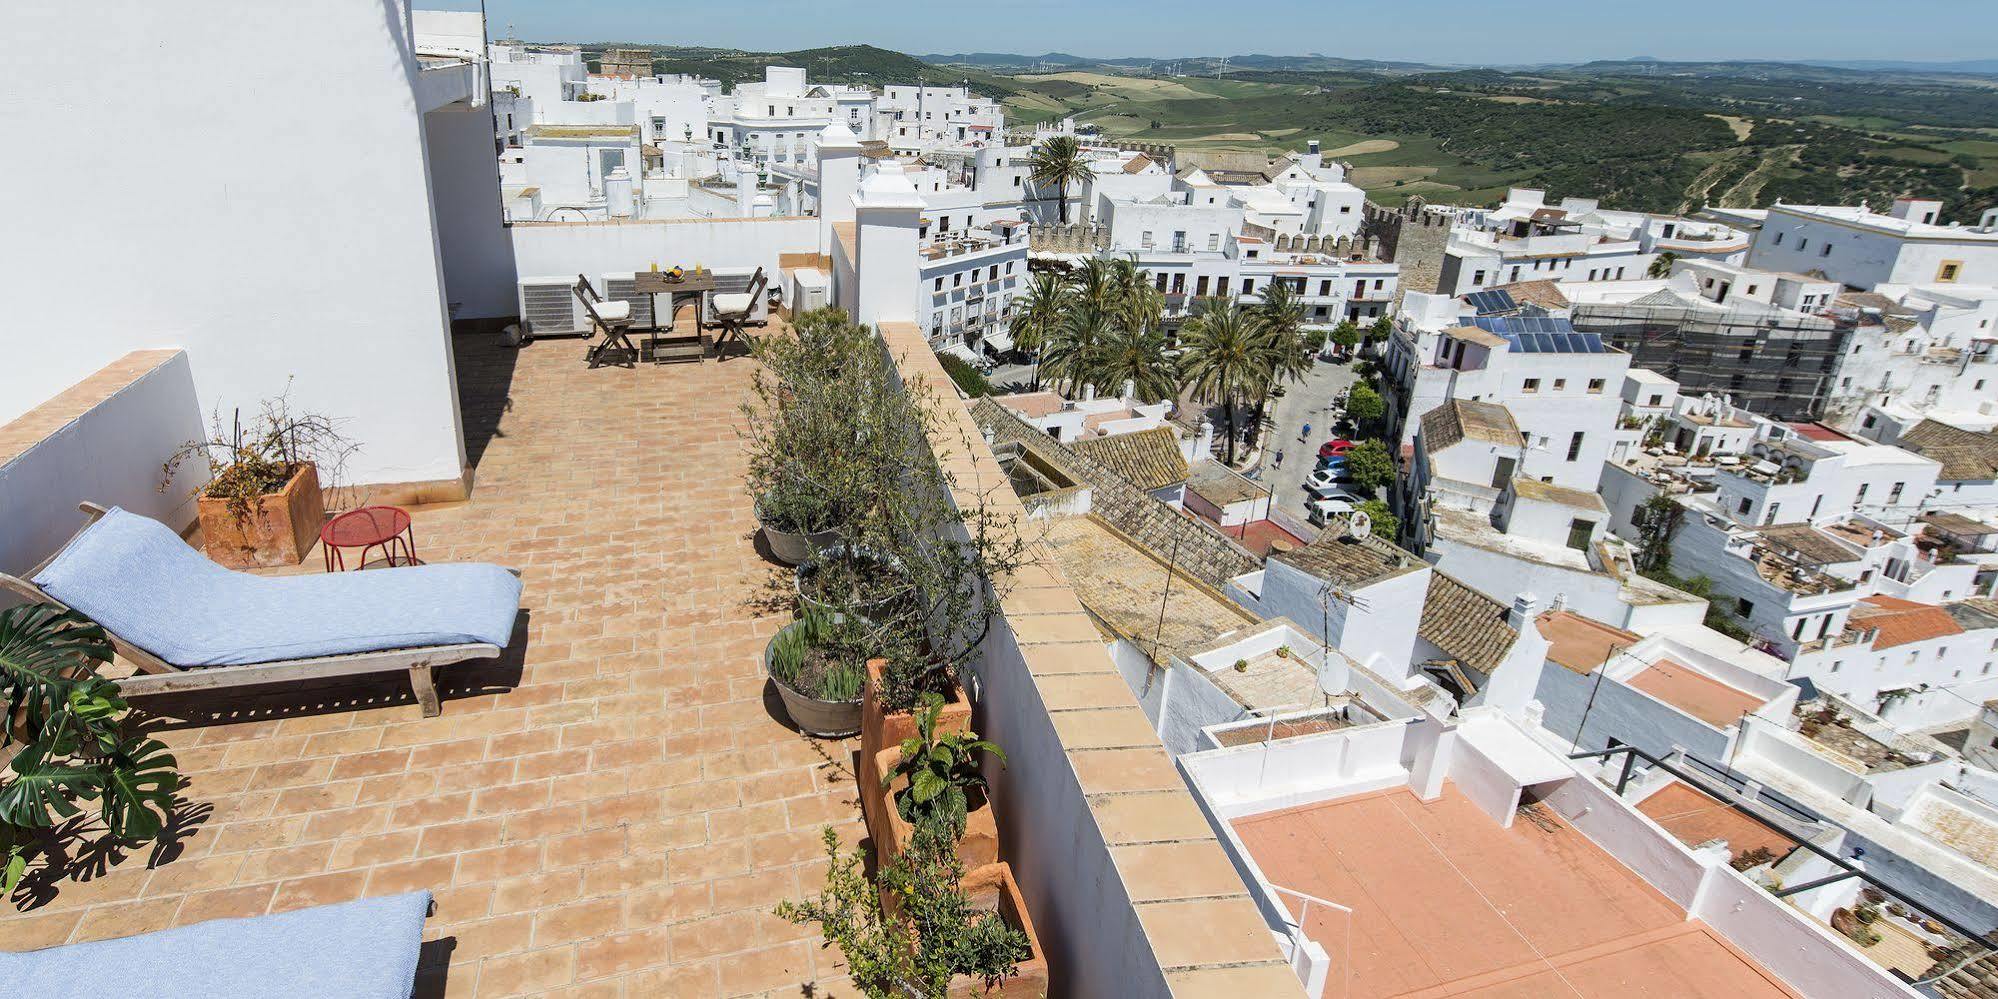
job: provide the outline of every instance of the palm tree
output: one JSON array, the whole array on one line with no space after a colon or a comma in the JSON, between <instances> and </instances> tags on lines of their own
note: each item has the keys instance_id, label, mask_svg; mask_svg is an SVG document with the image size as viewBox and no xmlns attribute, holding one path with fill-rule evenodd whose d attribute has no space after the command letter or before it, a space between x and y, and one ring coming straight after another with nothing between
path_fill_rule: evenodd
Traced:
<instances>
[{"instance_id":1,"label":"palm tree","mask_svg":"<svg viewBox=\"0 0 1998 999\"><path fill-rule=\"evenodd\" d=\"M1176 396L1178 389L1177 365L1167 353L1166 338L1162 329L1155 327L1117 325L1096 342L1096 356L1092 365L1093 377L1107 388L1120 388L1127 382L1131 383L1135 396L1141 401L1156 401Z\"/></svg>"},{"instance_id":2,"label":"palm tree","mask_svg":"<svg viewBox=\"0 0 1998 999\"><path fill-rule=\"evenodd\" d=\"M1065 320L1073 302L1073 291L1057 274L1042 272L1033 276L1024 294L1013 303L1014 311L1009 321L1009 330L1018 348L1037 358L1033 378L1033 391L1040 391L1043 361L1039 356Z\"/></svg>"},{"instance_id":3,"label":"palm tree","mask_svg":"<svg viewBox=\"0 0 1998 999\"><path fill-rule=\"evenodd\" d=\"M1082 301L1071 307L1060 325L1056 327L1043 352L1041 365L1050 379L1065 383L1068 392L1073 395L1083 383L1095 383L1099 346L1115 333L1115 325L1109 314Z\"/></svg>"},{"instance_id":4,"label":"palm tree","mask_svg":"<svg viewBox=\"0 0 1998 999\"><path fill-rule=\"evenodd\" d=\"M1074 275L1074 287L1078 305L1091 308L1106 314L1119 311L1120 297L1120 280L1117 272L1118 264L1101 258L1091 257L1083 262L1082 269Z\"/></svg>"},{"instance_id":5,"label":"palm tree","mask_svg":"<svg viewBox=\"0 0 1998 999\"><path fill-rule=\"evenodd\" d=\"M1647 276L1654 279L1668 277L1672 268L1679 258L1678 254L1667 251L1659 254L1648 267Z\"/></svg>"},{"instance_id":6,"label":"palm tree","mask_svg":"<svg viewBox=\"0 0 1998 999\"><path fill-rule=\"evenodd\" d=\"M1236 456L1236 403L1245 390L1257 385L1260 360L1257 353L1255 325L1238 301L1228 301L1205 308L1186 324L1182 339L1186 351L1183 360L1185 379L1199 402L1222 404L1227 430L1227 459L1232 466Z\"/></svg>"},{"instance_id":7,"label":"palm tree","mask_svg":"<svg viewBox=\"0 0 1998 999\"><path fill-rule=\"evenodd\" d=\"M1067 202L1070 185L1088 181L1092 175L1079 140L1072 136L1058 135L1043 141L1030 155L1029 176L1036 186L1044 188L1052 186L1057 189L1061 221L1068 222Z\"/></svg>"},{"instance_id":8,"label":"palm tree","mask_svg":"<svg viewBox=\"0 0 1998 999\"><path fill-rule=\"evenodd\" d=\"M1260 428L1271 395L1281 380L1298 381L1311 371L1314 354L1323 348L1325 333L1321 330L1308 330L1305 325L1305 308L1291 283L1279 280L1271 283L1266 289L1261 302L1251 308L1251 320L1256 330L1257 383L1254 387L1257 401L1253 426Z\"/></svg>"},{"instance_id":9,"label":"palm tree","mask_svg":"<svg viewBox=\"0 0 1998 999\"><path fill-rule=\"evenodd\" d=\"M1156 325L1163 312L1162 295L1155 287L1147 282L1145 273L1138 267L1135 254L1114 261L1110 269L1111 297L1120 322L1129 329L1141 331Z\"/></svg>"}]
</instances>

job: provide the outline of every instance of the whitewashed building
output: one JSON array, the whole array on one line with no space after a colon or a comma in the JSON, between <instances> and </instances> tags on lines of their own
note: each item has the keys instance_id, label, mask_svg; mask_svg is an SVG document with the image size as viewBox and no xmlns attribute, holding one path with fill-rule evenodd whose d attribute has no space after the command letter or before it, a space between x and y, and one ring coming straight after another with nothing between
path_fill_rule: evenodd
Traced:
<instances>
[{"instance_id":1,"label":"whitewashed building","mask_svg":"<svg viewBox=\"0 0 1998 999\"><path fill-rule=\"evenodd\" d=\"M1998 209L1988 210L1975 226L1941 221L1941 202L1903 197L1885 215L1861 206L1775 205L1768 210L1747 261L1751 266L1778 271L1821 272L1851 288L1864 291L1880 285L1998 285Z\"/></svg>"},{"instance_id":2,"label":"whitewashed building","mask_svg":"<svg viewBox=\"0 0 1998 999\"><path fill-rule=\"evenodd\" d=\"M1452 208L1454 217L1443 260L1438 291L1456 295L1524 281L1546 280L1565 282L1636 280L1646 277L1652 264L1663 255L1741 263L1750 249L1750 235L1723 223L1603 209L1594 198L1565 198L1557 205L1547 205L1543 190L1512 189L1497 209Z\"/></svg>"}]
</instances>

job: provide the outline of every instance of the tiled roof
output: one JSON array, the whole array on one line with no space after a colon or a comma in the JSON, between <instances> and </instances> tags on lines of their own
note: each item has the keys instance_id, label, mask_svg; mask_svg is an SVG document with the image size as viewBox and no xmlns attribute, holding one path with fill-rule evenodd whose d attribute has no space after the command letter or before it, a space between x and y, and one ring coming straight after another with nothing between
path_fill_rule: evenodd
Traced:
<instances>
[{"instance_id":1,"label":"tiled roof","mask_svg":"<svg viewBox=\"0 0 1998 999\"><path fill-rule=\"evenodd\" d=\"M1076 452L1106 466L1139 487L1148 491L1186 481L1189 468L1180 450L1178 434L1172 427L1162 426L1142 431L1081 440L1071 445Z\"/></svg>"},{"instance_id":2,"label":"tiled roof","mask_svg":"<svg viewBox=\"0 0 1998 999\"><path fill-rule=\"evenodd\" d=\"M1516 495L1525 498L1555 503L1579 509L1603 512L1607 512L1606 505L1598 494L1578 489L1560 486L1521 476L1513 478L1511 485Z\"/></svg>"},{"instance_id":3,"label":"tiled roof","mask_svg":"<svg viewBox=\"0 0 1998 999\"><path fill-rule=\"evenodd\" d=\"M1469 667L1488 674L1497 668L1518 638L1518 633L1506 623L1507 609L1504 604L1475 590L1443 572L1434 571L1431 576L1417 634Z\"/></svg>"},{"instance_id":4,"label":"tiled roof","mask_svg":"<svg viewBox=\"0 0 1998 999\"><path fill-rule=\"evenodd\" d=\"M1998 628L1998 600L1980 597L1954 602L1944 605L1947 611L1963 630L1968 631Z\"/></svg>"},{"instance_id":5,"label":"tiled roof","mask_svg":"<svg viewBox=\"0 0 1998 999\"><path fill-rule=\"evenodd\" d=\"M1490 348L1507 346L1509 342L1503 337L1471 325L1463 325L1443 330L1443 336L1463 340Z\"/></svg>"},{"instance_id":6,"label":"tiled roof","mask_svg":"<svg viewBox=\"0 0 1998 999\"><path fill-rule=\"evenodd\" d=\"M1974 538L1998 534L1998 527L1960 514L1948 511L1934 511L1922 515L1921 519L1943 532L1962 537Z\"/></svg>"},{"instance_id":7,"label":"tiled roof","mask_svg":"<svg viewBox=\"0 0 1998 999\"><path fill-rule=\"evenodd\" d=\"M1517 425L1509 411L1503 405L1452 399L1424 414L1421 426L1425 449L1432 454L1445 449L1467 438L1500 444L1518 445L1522 442Z\"/></svg>"},{"instance_id":8,"label":"tiled roof","mask_svg":"<svg viewBox=\"0 0 1998 999\"><path fill-rule=\"evenodd\" d=\"M1857 560L1861 556L1851 548L1806 522L1764 526L1757 533L1769 547L1777 550L1787 556L1794 551L1798 560L1818 564L1835 564Z\"/></svg>"},{"instance_id":9,"label":"tiled roof","mask_svg":"<svg viewBox=\"0 0 1998 999\"><path fill-rule=\"evenodd\" d=\"M1949 611L1940 606L1915 602L1880 594L1875 594L1861 599L1849 614L1849 624L1860 629L1878 629L1879 633L1873 645L1878 650L1962 633L1963 629Z\"/></svg>"},{"instance_id":10,"label":"tiled roof","mask_svg":"<svg viewBox=\"0 0 1998 999\"><path fill-rule=\"evenodd\" d=\"M1943 466L1939 478L1946 481L1986 480L1998 479L1998 434L1969 431L1933 420L1925 419L1902 435L1897 442L1899 446L1940 462Z\"/></svg>"},{"instance_id":11,"label":"tiled roof","mask_svg":"<svg viewBox=\"0 0 1998 999\"><path fill-rule=\"evenodd\" d=\"M1154 163L1150 158L1142 154L1138 154L1124 164L1123 172L1127 174L1138 174Z\"/></svg>"},{"instance_id":12,"label":"tiled roof","mask_svg":"<svg viewBox=\"0 0 1998 999\"><path fill-rule=\"evenodd\" d=\"M993 397L995 402L1013 412L1029 419L1044 417L1060 411L1064 408L1065 400L1057 393L1050 391L1041 391L998 396Z\"/></svg>"},{"instance_id":13,"label":"tiled roof","mask_svg":"<svg viewBox=\"0 0 1998 999\"><path fill-rule=\"evenodd\" d=\"M1517 303L1538 305L1550 309L1564 309L1570 307L1571 301L1559 290L1557 282L1549 280L1520 281L1495 287L1489 290L1506 291Z\"/></svg>"},{"instance_id":14,"label":"tiled roof","mask_svg":"<svg viewBox=\"0 0 1998 999\"><path fill-rule=\"evenodd\" d=\"M1427 564L1412 554L1381 538L1372 536L1362 539L1346 536L1346 521L1334 520L1311 545L1296 550L1272 555L1270 560L1282 562L1342 587L1359 588Z\"/></svg>"}]
</instances>

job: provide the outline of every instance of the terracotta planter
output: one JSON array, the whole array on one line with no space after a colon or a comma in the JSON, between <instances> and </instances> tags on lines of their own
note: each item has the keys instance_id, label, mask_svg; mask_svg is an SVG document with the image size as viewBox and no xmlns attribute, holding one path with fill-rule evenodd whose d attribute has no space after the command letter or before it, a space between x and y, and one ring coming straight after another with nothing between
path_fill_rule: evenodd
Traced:
<instances>
[{"instance_id":1,"label":"terracotta planter","mask_svg":"<svg viewBox=\"0 0 1998 999\"><path fill-rule=\"evenodd\" d=\"M783 564L789 566L798 566L808 562L816 551L830 547L838 541L838 533L831 531L808 533L797 533L780 530L767 522L762 515L759 500L756 515L773 557Z\"/></svg>"},{"instance_id":2,"label":"terracotta planter","mask_svg":"<svg viewBox=\"0 0 1998 999\"><path fill-rule=\"evenodd\" d=\"M212 560L231 569L297 565L311 549L325 519L324 502L314 464L302 463L279 491L262 496L254 503L250 517L241 518L229 508L229 500L202 495L198 498L198 517L205 551Z\"/></svg>"},{"instance_id":3,"label":"terracotta planter","mask_svg":"<svg viewBox=\"0 0 1998 999\"><path fill-rule=\"evenodd\" d=\"M808 734L823 738L843 738L854 734L861 729L862 701L828 701L811 697L792 689L772 676L772 683L776 688L791 721ZM773 636L765 651L766 676L770 674L770 668L777 636ZM779 635L799 625L795 622L779 631Z\"/></svg>"},{"instance_id":4,"label":"terracotta planter","mask_svg":"<svg viewBox=\"0 0 1998 999\"><path fill-rule=\"evenodd\" d=\"M913 839L914 826L900 815L894 799L909 783L906 777L898 777L885 789L878 778L861 787L863 811L873 843L878 864L887 865L906 850ZM966 827L957 844L957 856L968 871L998 862L998 833L994 811L988 799L982 793L973 800L967 814ZM874 773L891 774L901 758L900 747L884 749L875 760Z\"/></svg>"},{"instance_id":5,"label":"terracotta planter","mask_svg":"<svg viewBox=\"0 0 1998 999\"><path fill-rule=\"evenodd\" d=\"M861 720L862 749L860 778L864 787L879 787L882 771L878 769L876 757L886 749L899 747L903 740L918 735L913 711L890 712L885 710L880 697L881 672L887 660L876 659L867 662L868 678L863 693ZM935 734L939 736L965 731L971 728L971 704L962 687L954 687L937 720Z\"/></svg>"},{"instance_id":6,"label":"terracotta planter","mask_svg":"<svg viewBox=\"0 0 1998 999\"><path fill-rule=\"evenodd\" d=\"M953 999L1004 997L1008 999L1039 999L1049 994L1049 968L1022 896L1007 863L993 863L968 872L959 883L975 907L997 911L1007 923L1025 932L1030 950L1029 956L1018 964L1014 975L989 988L980 980L961 975L952 981L947 995Z\"/></svg>"}]
</instances>

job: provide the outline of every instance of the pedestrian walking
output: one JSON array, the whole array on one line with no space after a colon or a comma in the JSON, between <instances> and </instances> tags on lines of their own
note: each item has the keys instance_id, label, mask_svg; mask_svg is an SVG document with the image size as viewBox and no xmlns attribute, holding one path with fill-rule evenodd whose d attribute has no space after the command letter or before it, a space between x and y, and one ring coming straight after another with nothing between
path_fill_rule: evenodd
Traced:
<instances>
[{"instance_id":1,"label":"pedestrian walking","mask_svg":"<svg viewBox=\"0 0 1998 999\"><path fill-rule=\"evenodd\" d=\"M1311 425L1308 423L1304 423L1298 439L1301 443L1307 441L1311 432Z\"/></svg>"},{"instance_id":2,"label":"pedestrian walking","mask_svg":"<svg viewBox=\"0 0 1998 999\"><path fill-rule=\"evenodd\" d=\"M1281 449L1275 452L1273 462L1273 467L1280 468L1283 460L1284 453Z\"/></svg>"}]
</instances>

